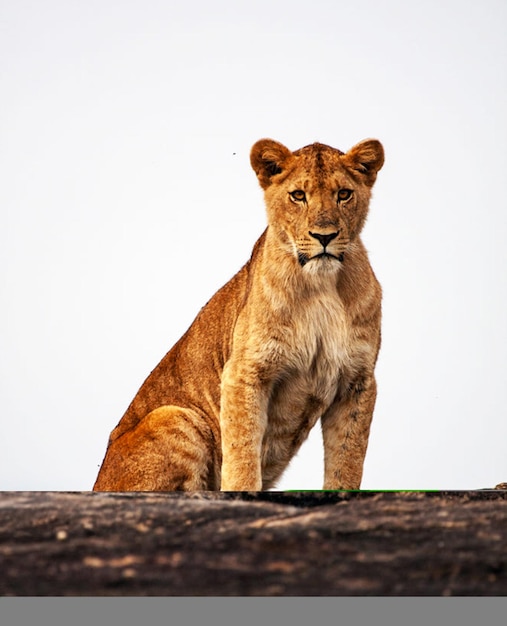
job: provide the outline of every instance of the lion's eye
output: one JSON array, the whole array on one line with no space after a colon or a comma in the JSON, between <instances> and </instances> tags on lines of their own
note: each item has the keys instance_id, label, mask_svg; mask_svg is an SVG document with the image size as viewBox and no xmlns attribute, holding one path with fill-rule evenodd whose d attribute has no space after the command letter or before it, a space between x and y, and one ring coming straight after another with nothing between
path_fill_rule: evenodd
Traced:
<instances>
[{"instance_id":1,"label":"lion's eye","mask_svg":"<svg viewBox=\"0 0 507 626\"><path fill-rule=\"evenodd\" d=\"M301 202L306 200L306 195L304 191L302 190L296 190L291 192L290 193L290 197L291 195L292 199L298 202Z\"/></svg>"},{"instance_id":2,"label":"lion's eye","mask_svg":"<svg viewBox=\"0 0 507 626\"><path fill-rule=\"evenodd\" d=\"M340 189L338 192L338 201L344 201L348 200L351 196L353 192L349 189Z\"/></svg>"}]
</instances>

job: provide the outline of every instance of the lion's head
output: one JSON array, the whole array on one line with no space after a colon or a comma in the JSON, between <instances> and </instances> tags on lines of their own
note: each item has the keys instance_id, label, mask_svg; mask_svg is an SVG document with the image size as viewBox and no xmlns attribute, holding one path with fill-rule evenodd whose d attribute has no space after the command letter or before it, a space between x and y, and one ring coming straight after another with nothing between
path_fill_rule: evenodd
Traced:
<instances>
[{"instance_id":1,"label":"lion's head","mask_svg":"<svg viewBox=\"0 0 507 626\"><path fill-rule=\"evenodd\" d=\"M346 153L320 143L315 143L293 152L280 143L270 139L262 139L255 143L251 151L251 164L265 193L266 206L269 226L276 231L282 247L297 260L302 267L313 270L338 269L349 246L360 233L367 215L372 186L384 161L384 151L379 141L371 139L359 143Z\"/></svg>"}]
</instances>

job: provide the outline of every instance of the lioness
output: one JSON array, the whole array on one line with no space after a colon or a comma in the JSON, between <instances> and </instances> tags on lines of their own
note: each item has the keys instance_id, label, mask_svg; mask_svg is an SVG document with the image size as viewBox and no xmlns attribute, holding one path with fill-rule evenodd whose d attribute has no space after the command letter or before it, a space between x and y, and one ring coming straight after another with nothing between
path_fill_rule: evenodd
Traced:
<instances>
[{"instance_id":1,"label":"lioness","mask_svg":"<svg viewBox=\"0 0 507 626\"><path fill-rule=\"evenodd\" d=\"M384 160L383 148L377 140L365 140L345 153L318 142L293 152L273 139L261 139L251 148L251 164L265 193L268 226L255 245L250 260L202 309L192 325L147 378L116 428L111 433L106 454L94 486L94 491L153 490L204 490L251 491L272 488L320 417L324 444L324 490L359 489L376 395L374 369L380 344L381 288L372 270L360 234L367 215L372 187Z\"/></svg>"}]
</instances>

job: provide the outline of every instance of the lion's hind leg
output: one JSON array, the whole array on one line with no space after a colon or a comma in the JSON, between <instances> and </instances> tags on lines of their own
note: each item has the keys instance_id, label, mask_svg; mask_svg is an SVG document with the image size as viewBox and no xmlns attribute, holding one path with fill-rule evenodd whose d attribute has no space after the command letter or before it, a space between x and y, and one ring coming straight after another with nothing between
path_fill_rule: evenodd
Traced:
<instances>
[{"instance_id":1,"label":"lion's hind leg","mask_svg":"<svg viewBox=\"0 0 507 626\"><path fill-rule=\"evenodd\" d=\"M182 491L215 490L221 487L217 485L216 466L216 445L211 429L196 412L176 406L161 406L150 413L135 426L110 444L94 487L94 491Z\"/></svg>"}]
</instances>

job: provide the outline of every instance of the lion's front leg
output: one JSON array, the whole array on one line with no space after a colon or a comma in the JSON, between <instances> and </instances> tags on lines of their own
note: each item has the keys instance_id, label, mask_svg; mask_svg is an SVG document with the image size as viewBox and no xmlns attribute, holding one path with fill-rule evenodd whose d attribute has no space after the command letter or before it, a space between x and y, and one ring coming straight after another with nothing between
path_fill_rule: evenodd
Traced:
<instances>
[{"instance_id":1,"label":"lion's front leg","mask_svg":"<svg viewBox=\"0 0 507 626\"><path fill-rule=\"evenodd\" d=\"M352 385L345 398L336 401L322 417L322 426L324 445L324 489L333 490L343 489L348 490L360 489L364 460L367 448L371 421L376 398L376 385L373 374Z\"/></svg>"},{"instance_id":2,"label":"lion's front leg","mask_svg":"<svg viewBox=\"0 0 507 626\"><path fill-rule=\"evenodd\" d=\"M258 491L262 489L262 477L261 458L262 444L267 422L267 392L260 383L254 368L229 364L225 367L222 383L220 419L222 451L221 491Z\"/></svg>"}]
</instances>

